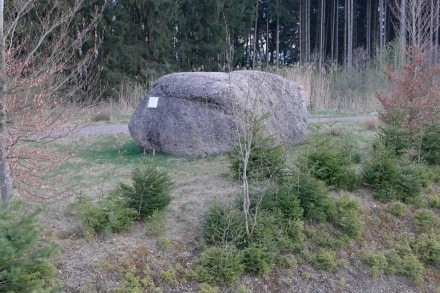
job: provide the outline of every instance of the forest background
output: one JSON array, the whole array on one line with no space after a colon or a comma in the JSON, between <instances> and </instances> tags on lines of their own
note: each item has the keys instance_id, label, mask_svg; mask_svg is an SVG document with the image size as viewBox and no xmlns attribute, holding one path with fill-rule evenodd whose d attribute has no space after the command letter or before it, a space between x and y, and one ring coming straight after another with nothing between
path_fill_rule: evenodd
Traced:
<instances>
[{"instance_id":1,"label":"forest background","mask_svg":"<svg viewBox=\"0 0 440 293\"><path fill-rule=\"evenodd\" d=\"M92 50L95 58L87 70L99 74L98 82L91 85L84 84L84 94L90 98L89 90L95 91L92 97L108 99L116 97L121 84L129 80L146 85L163 74L179 71L229 71L239 69L251 69L268 70L303 65L316 72L324 72L348 70L364 71L373 68L382 70L387 66L397 67L404 63L405 48L412 46L423 47L430 65L439 62L439 34L438 30L440 14L439 1L435 0L411 1L403 0L197 0L113 0L109 2L102 0L86 0L77 11L70 27L70 33L73 37L96 15L97 7L105 7L93 28L93 33L84 36L81 46L77 50L77 59L86 52ZM34 18L44 16L53 6L52 0L39 2L21 19L22 27L16 34L28 38L37 38L31 35L40 31L27 28L38 25ZM21 1L6 1L6 4ZM51 43L51 37L44 40Z\"/></svg>"}]
</instances>

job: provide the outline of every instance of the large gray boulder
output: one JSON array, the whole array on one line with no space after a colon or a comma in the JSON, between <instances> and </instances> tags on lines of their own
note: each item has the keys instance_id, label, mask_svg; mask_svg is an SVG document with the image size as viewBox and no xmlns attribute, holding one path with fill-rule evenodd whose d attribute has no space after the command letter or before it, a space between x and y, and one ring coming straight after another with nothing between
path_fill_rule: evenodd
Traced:
<instances>
[{"instance_id":1,"label":"large gray boulder","mask_svg":"<svg viewBox=\"0 0 440 293\"><path fill-rule=\"evenodd\" d=\"M295 144L302 141L306 131L307 115L303 91L300 86L277 75L258 71L236 71L229 73L201 72L177 73L166 75L158 79L152 86L135 111L129 124L129 131L135 142L146 149L181 155L197 155L214 154L230 150L232 145L237 141L237 131L243 124L244 109L260 114L269 113L269 118L265 121L266 133L274 135L274 142L284 144Z\"/></svg>"}]
</instances>

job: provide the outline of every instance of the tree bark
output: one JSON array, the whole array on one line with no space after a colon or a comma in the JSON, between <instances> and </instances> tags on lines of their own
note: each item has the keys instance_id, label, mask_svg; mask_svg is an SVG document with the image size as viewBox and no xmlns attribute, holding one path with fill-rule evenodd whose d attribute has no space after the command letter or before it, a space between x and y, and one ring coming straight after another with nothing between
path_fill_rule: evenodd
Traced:
<instances>
[{"instance_id":1,"label":"tree bark","mask_svg":"<svg viewBox=\"0 0 440 293\"><path fill-rule=\"evenodd\" d=\"M252 64L252 69L255 69L256 58L257 46L257 40L258 24L259 6L259 1L257 0L256 3L255 23L254 26L253 45L253 49Z\"/></svg>"},{"instance_id":2,"label":"tree bark","mask_svg":"<svg viewBox=\"0 0 440 293\"><path fill-rule=\"evenodd\" d=\"M276 11L277 17L276 22L276 67L279 68L279 45L280 41L279 28L279 12L280 14L279 7L279 0L277 0L276 3Z\"/></svg>"},{"instance_id":3,"label":"tree bark","mask_svg":"<svg viewBox=\"0 0 440 293\"><path fill-rule=\"evenodd\" d=\"M371 58L371 51L372 45L371 47L372 41L372 35L371 31L372 21L371 22L372 16L372 0L367 0L367 4L366 23L366 48L368 61L368 63Z\"/></svg>"},{"instance_id":4,"label":"tree bark","mask_svg":"<svg viewBox=\"0 0 440 293\"><path fill-rule=\"evenodd\" d=\"M4 27L4 0L0 0L0 182L1 200L6 200L11 196L12 188L12 184L10 170L9 165L7 159L7 145L8 137L6 121L6 102L7 85L6 87L7 80L5 60L6 54L5 50Z\"/></svg>"},{"instance_id":5,"label":"tree bark","mask_svg":"<svg viewBox=\"0 0 440 293\"><path fill-rule=\"evenodd\" d=\"M311 0L301 0L299 6L300 4L300 63L303 64L310 62L310 4Z\"/></svg>"},{"instance_id":6,"label":"tree bark","mask_svg":"<svg viewBox=\"0 0 440 293\"><path fill-rule=\"evenodd\" d=\"M325 40L325 29L324 31L325 25L325 1L321 0L320 5L320 16L319 35L319 66L320 70L322 68L324 64Z\"/></svg>"},{"instance_id":7,"label":"tree bark","mask_svg":"<svg viewBox=\"0 0 440 293\"><path fill-rule=\"evenodd\" d=\"M354 22L353 15L353 0L346 0L345 3L345 57L345 64L346 68L351 69L353 66L353 20Z\"/></svg>"}]
</instances>

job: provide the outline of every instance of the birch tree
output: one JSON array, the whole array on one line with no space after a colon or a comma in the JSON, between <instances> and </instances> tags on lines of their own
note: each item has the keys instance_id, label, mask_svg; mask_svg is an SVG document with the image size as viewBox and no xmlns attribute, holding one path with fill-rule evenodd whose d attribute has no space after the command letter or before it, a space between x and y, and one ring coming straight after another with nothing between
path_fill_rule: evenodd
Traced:
<instances>
[{"instance_id":1,"label":"birch tree","mask_svg":"<svg viewBox=\"0 0 440 293\"><path fill-rule=\"evenodd\" d=\"M91 19L80 19L76 18L83 4L82 0L68 3L58 0L43 2L35 0L14 0L6 3L2 0L0 15L0 162L1 198L4 200L11 197L13 177L15 185L23 194L29 192L31 187L47 168L50 161L55 158L51 155L42 156L38 162L38 152L30 149L21 142L31 140L39 142L59 136L64 120L64 101L73 99L95 79L88 70L93 63L97 52L97 46L85 51L84 42L95 35L94 27L104 7L98 7Z\"/></svg>"},{"instance_id":2,"label":"birch tree","mask_svg":"<svg viewBox=\"0 0 440 293\"><path fill-rule=\"evenodd\" d=\"M0 169L1 199L5 200L10 197L12 189L12 185L9 164L7 160L7 149L6 147L8 138L7 134L6 117L6 104L5 98L7 89L6 86L6 71L5 60L6 56L5 47L4 24L4 0L0 0Z\"/></svg>"}]
</instances>

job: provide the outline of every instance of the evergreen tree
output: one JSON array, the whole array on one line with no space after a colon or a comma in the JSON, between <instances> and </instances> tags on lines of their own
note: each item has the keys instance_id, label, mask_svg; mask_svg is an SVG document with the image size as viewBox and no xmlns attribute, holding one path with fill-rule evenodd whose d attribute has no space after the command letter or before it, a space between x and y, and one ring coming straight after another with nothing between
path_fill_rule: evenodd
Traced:
<instances>
[{"instance_id":1,"label":"evergreen tree","mask_svg":"<svg viewBox=\"0 0 440 293\"><path fill-rule=\"evenodd\" d=\"M22 204L16 202L2 201L0 207L0 292L39 292L44 289L48 289L54 285L55 271L53 267L46 259L54 253L53 248L47 247L41 247L38 244L40 230L36 223L36 219L37 213L27 213Z\"/></svg>"}]
</instances>

